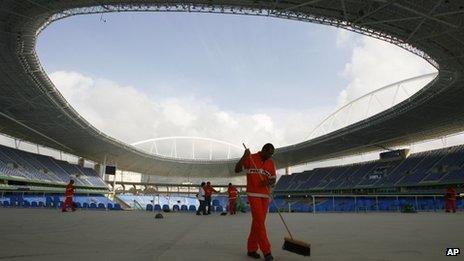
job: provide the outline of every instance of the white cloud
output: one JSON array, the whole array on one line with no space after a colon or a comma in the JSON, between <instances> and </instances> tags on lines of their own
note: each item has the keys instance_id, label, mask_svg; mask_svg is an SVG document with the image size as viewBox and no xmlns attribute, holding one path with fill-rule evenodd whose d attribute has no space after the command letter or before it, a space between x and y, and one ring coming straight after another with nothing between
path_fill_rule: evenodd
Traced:
<instances>
[{"instance_id":1,"label":"white cloud","mask_svg":"<svg viewBox=\"0 0 464 261\"><path fill-rule=\"evenodd\" d=\"M358 36L346 30L340 29L337 35L336 42L338 48L352 49L352 54L349 62L345 64L344 70L339 74L346 78L349 82L345 88L339 92L337 102L337 107L340 107L361 96L382 87L402 80L429 73L436 72L436 69L420 57L392 44L373 38L365 36ZM297 172L318 167L331 166L356 162L371 160L378 158L378 152L361 155L306 164L293 167L292 171ZM442 147L445 144L440 140L432 140L434 141L420 142L411 147L414 152L434 149ZM364 103L360 110L347 109L352 114L344 116L352 119L358 119L366 115L367 103ZM451 145L462 144L463 134L444 139L447 146ZM374 102L370 106L376 106ZM331 131L336 130L331 127Z\"/></svg>"},{"instance_id":2,"label":"white cloud","mask_svg":"<svg viewBox=\"0 0 464 261\"><path fill-rule=\"evenodd\" d=\"M428 73L434 72L437 70L420 57L392 44L376 39L370 37L362 36L359 41L351 40L354 45L351 58L341 74L349 80L349 84L341 91L338 97L338 106L344 105L348 102L369 92L392 83ZM340 30L337 41L343 42L346 37L346 30Z\"/></svg>"},{"instance_id":3,"label":"white cloud","mask_svg":"<svg viewBox=\"0 0 464 261\"><path fill-rule=\"evenodd\" d=\"M265 142L271 142L278 146L288 145L299 142L306 138L312 127L316 125L329 111L325 108L321 108L304 111L297 111L289 109L247 114L221 110L217 105L208 100L198 98L193 95L178 97L165 98L158 100L149 97L132 86L123 86L106 79L93 79L77 72L58 71L50 74L51 79L69 103L86 119L97 128L107 134L125 142L130 143L151 138L174 136L195 136L212 138L222 140L239 145L244 142L254 150L258 150Z\"/></svg>"},{"instance_id":4,"label":"white cloud","mask_svg":"<svg viewBox=\"0 0 464 261\"><path fill-rule=\"evenodd\" d=\"M343 29L339 29L337 35L336 40L336 44L338 48L345 48L349 47L353 45L356 38L354 33L348 30Z\"/></svg>"},{"instance_id":5,"label":"white cloud","mask_svg":"<svg viewBox=\"0 0 464 261\"><path fill-rule=\"evenodd\" d=\"M193 122L198 118L186 109L188 108L182 106L183 102L181 100L174 98L169 98L161 103L160 106L162 110L162 113L166 120L175 125L181 127L186 127L191 126Z\"/></svg>"}]
</instances>

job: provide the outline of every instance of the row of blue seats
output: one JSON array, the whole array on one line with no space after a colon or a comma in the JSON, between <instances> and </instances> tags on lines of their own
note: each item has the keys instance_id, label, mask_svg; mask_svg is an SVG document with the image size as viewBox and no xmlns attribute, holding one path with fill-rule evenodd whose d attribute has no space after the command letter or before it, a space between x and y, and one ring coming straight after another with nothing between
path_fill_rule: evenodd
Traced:
<instances>
[{"instance_id":1,"label":"row of blue seats","mask_svg":"<svg viewBox=\"0 0 464 261\"><path fill-rule=\"evenodd\" d=\"M288 175L281 176L276 185L275 191L286 192L294 191L331 190L363 188L386 188L427 185L431 184L438 185L462 184L464 180L464 146L461 145L452 147L416 153L405 159L384 162L379 160L346 165L318 168Z\"/></svg>"},{"instance_id":2,"label":"row of blue seats","mask_svg":"<svg viewBox=\"0 0 464 261\"><path fill-rule=\"evenodd\" d=\"M195 205L189 205L191 206L183 205L173 205L172 209L168 206L170 205L165 204L161 206L159 204L155 204L154 206L151 204L147 204L146 207L146 211L176 211L191 212L195 212L197 209ZM221 212L224 210L222 206L218 205L216 206L212 206L212 211L215 212Z\"/></svg>"},{"instance_id":3,"label":"row of blue seats","mask_svg":"<svg viewBox=\"0 0 464 261\"><path fill-rule=\"evenodd\" d=\"M59 184L67 183L71 178L75 180L76 185L106 188L106 185L102 178L93 169L84 167L64 161L55 159L52 157L28 152L0 145L0 172L9 176L13 176L41 182L48 181Z\"/></svg>"},{"instance_id":4,"label":"row of blue seats","mask_svg":"<svg viewBox=\"0 0 464 261\"><path fill-rule=\"evenodd\" d=\"M370 200L357 201L356 204L352 201L338 201L326 200L316 204L316 212L339 211L337 212L370 211L398 211L404 208L406 204L410 204L418 211L427 211L442 210L445 208L444 201L440 200L435 201L431 200L419 201L417 203L413 200L405 201L397 200L385 201L379 200L378 203L374 200ZM301 203L292 203L290 206L290 211L297 212L312 212L313 210L312 204L308 203L307 204ZM288 211L288 203L279 199L275 204L281 209ZM464 200L458 200L457 205L457 209L464 209ZM271 212L276 212L278 208L272 203L269 210Z\"/></svg>"},{"instance_id":5,"label":"row of blue seats","mask_svg":"<svg viewBox=\"0 0 464 261\"><path fill-rule=\"evenodd\" d=\"M13 207L36 208L61 208L63 204L62 200L57 204L53 202L49 202L35 201L30 202L25 200L21 201L14 201L2 200L4 201L0 201L0 205L3 207ZM95 204L97 203L84 203L76 202L76 204L77 208L90 209L99 209L118 210L122 210L120 204L114 203L116 204L109 203L105 205L105 204L101 203Z\"/></svg>"},{"instance_id":6,"label":"row of blue seats","mask_svg":"<svg viewBox=\"0 0 464 261\"><path fill-rule=\"evenodd\" d=\"M18 202L14 205L21 205L23 201L27 201L33 204L32 202L38 202L35 204L39 204L39 202L43 202L42 204L49 206L53 205L56 206L65 199L64 196L58 195L54 195L50 196L46 195L18 195L12 194L14 195L4 195L3 199L0 199L1 202L7 200L10 202ZM109 203L114 204L114 202L110 200L106 197L101 195L87 196L78 195L73 198L73 201L82 205L86 203L89 205L94 202L97 206L100 204L106 205Z\"/></svg>"}]
</instances>

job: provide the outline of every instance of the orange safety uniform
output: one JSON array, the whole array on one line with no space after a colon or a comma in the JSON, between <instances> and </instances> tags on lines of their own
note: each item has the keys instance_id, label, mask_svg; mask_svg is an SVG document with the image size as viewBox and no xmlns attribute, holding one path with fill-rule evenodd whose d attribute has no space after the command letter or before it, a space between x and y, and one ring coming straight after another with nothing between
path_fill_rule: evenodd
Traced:
<instances>
[{"instance_id":1,"label":"orange safety uniform","mask_svg":"<svg viewBox=\"0 0 464 261\"><path fill-rule=\"evenodd\" d=\"M205 197L211 197L213 193L214 192L218 192L210 185L205 185L205 189L204 187L205 193Z\"/></svg>"},{"instance_id":2,"label":"orange safety uniform","mask_svg":"<svg viewBox=\"0 0 464 261\"><path fill-rule=\"evenodd\" d=\"M228 187L229 201L229 213L232 215L236 214L236 202L238 194L238 192L235 186L234 187L233 185Z\"/></svg>"},{"instance_id":3,"label":"orange safety uniform","mask_svg":"<svg viewBox=\"0 0 464 261\"><path fill-rule=\"evenodd\" d=\"M252 154L244 161L243 166L245 168L247 177L247 194L252 214L252 223L247 246L249 252L256 252L259 248L266 255L271 253L271 246L268 239L265 225L265 221L269 205L269 200L271 191L268 183L270 179L276 179L276 169L272 157L263 162L261 158L260 152L257 153Z\"/></svg>"},{"instance_id":4,"label":"orange safety uniform","mask_svg":"<svg viewBox=\"0 0 464 261\"><path fill-rule=\"evenodd\" d=\"M450 212L451 211L456 212L456 190L453 188L451 187L447 189L445 201L445 206L446 212Z\"/></svg>"},{"instance_id":5,"label":"orange safety uniform","mask_svg":"<svg viewBox=\"0 0 464 261\"><path fill-rule=\"evenodd\" d=\"M66 187L65 196L65 200L62 207L62 210L66 212L67 208L72 208L70 209L75 210L75 206L73 200L74 188L73 184L69 183Z\"/></svg>"},{"instance_id":6,"label":"orange safety uniform","mask_svg":"<svg viewBox=\"0 0 464 261\"><path fill-rule=\"evenodd\" d=\"M218 192L210 185L206 184L204 188L205 192L205 203L206 209L208 214L211 214L211 197L213 193L214 192Z\"/></svg>"}]
</instances>

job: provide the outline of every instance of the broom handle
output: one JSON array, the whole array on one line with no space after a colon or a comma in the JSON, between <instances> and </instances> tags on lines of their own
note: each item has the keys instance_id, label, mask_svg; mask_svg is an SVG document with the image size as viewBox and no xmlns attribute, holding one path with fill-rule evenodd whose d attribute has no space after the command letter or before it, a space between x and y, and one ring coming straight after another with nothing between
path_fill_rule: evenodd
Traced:
<instances>
[{"instance_id":1,"label":"broom handle","mask_svg":"<svg viewBox=\"0 0 464 261\"><path fill-rule=\"evenodd\" d=\"M282 215L278 207L275 202L274 198L273 197L271 192L270 195L270 196L275 207L276 207L278 214L288 233L291 239L293 239L293 237ZM253 165L256 170L257 168L250 154L249 158ZM245 149L248 149L244 143L242 143ZM261 176L259 176L262 182L263 181L264 181ZM269 185L268 184L269 189L271 189ZM259 173L258 175L260 175Z\"/></svg>"}]
</instances>

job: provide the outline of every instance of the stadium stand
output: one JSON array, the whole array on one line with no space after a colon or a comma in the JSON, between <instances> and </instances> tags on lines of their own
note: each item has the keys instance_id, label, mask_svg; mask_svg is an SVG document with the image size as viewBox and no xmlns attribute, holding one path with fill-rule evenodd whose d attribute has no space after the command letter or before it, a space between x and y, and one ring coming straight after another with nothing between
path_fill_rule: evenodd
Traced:
<instances>
[{"instance_id":1,"label":"stadium stand","mask_svg":"<svg viewBox=\"0 0 464 261\"><path fill-rule=\"evenodd\" d=\"M398 158L394 157L384 158L374 161L338 166L321 168L282 176L279 180L274 191L275 202L270 204L270 211L275 213L278 209L288 212L336 212L403 211L409 207L416 211L444 211L444 190L450 185L457 185L459 189L464 182L464 145L436 150L422 152ZM183 195L138 195L126 194L119 197L129 204L135 201L149 211L160 211L168 208L174 211L194 211L199 206L196 198ZM228 208L227 197L220 195L215 195L212 202L214 213ZM459 197L457 204L459 209L464 208L464 201ZM246 196L242 195L242 201L246 203Z\"/></svg>"},{"instance_id":2,"label":"stadium stand","mask_svg":"<svg viewBox=\"0 0 464 261\"><path fill-rule=\"evenodd\" d=\"M148 211L167 209L178 211L186 211L190 209L197 208L199 204L197 199L191 196L173 195L140 195L124 194L120 194L118 197L122 200L128 205L133 206L134 204L139 205L144 209ZM191 205L194 208L190 208Z\"/></svg>"},{"instance_id":3,"label":"stadium stand","mask_svg":"<svg viewBox=\"0 0 464 261\"><path fill-rule=\"evenodd\" d=\"M186 195L141 195L123 194L118 195L119 199L123 200L127 205L132 206L140 206L139 210L154 211L161 211L167 209L174 211L188 212L192 212L196 211L199 206L198 200L194 197ZM214 195L212 202L212 212L221 212L228 209L228 197L223 195ZM242 195L241 199L246 205L247 199L246 195Z\"/></svg>"},{"instance_id":4,"label":"stadium stand","mask_svg":"<svg viewBox=\"0 0 464 261\"><path fill-rule=\"evenodd\" d=\"M122 209L120 205L114 202L104 195L108 190L107 186L104 182L93 169L83 167L53 158L48 156L31 153L0 145L0 206L7 207L42 208L46 207L51 208L55 208L60 207L64 200L64 187L71 179L75 180L76 193L74 199L79 208L118 210Z\"/></svg>"},{"instance_id":5,"label":"stadium stand","mask_svg":"<svg viewBox=\"0 0 464 261\"><path fill-rule=\"evenodd\" d=\"M60 185L67 184L71 178L75 180L76 186L105 188L107 187L105 183L97 174L93 169L83 167L42 155L27 152L0 145L0 179L2 178L10 180L25 180L39 183L62 184Z\"/></svg>"},{"instance_id":6,"label":"stadium stand","mask_svg":"<svg viewBox=\"0 0 464 261\"><path fill-rule=\"evenodd\" d=\"M378 192L387 189L397 192L406 188L409 190L426 187L425 191L429 191L435 186L440 189L441 186L460 184L464 183L464 145L413 154L409 157L402 160L385 161L379 160L349 165L321 168L294 174L282 176L276 184L275 193L282 193L305 192L330 192L352 190L350 191L373 189ZM443 189L437 191L443 192Z\"/></svg>"},{"instance_id":7,"label":"stadium stand","mask_svg":"<svg viewBox=\"0 0 464 261\"><path fill-rule=\"evenodd\" d=\"M274 203L270 205L270 211L275 212L278 208L283 211L295 212L362 211L400 211L407 205L412 205L415 209L423 211L436 211L444 208L443 197L418 196L414 197L401 195L402 191L408 194L443 194L444 186L464 183L464 145L413 154L403 159L379 160L348 165L320 168L284 176L280 178L274 191L276 198ZM7 207L42 208L47 207L60 207L63 201L63 187L72 177L76 182L76 186L86 193L76 194L74 199L79 208L101 210L122 210L121 206L100 193L108 187L94 170L42 155L35 154L3 146L0 146L0 180L4 180L0 185L0 205ZM181 195L143 195L121 194L118 198L135 209L154 211L170 210L175 211L194 211L199 207L196 197ZM221 212L228 207L227 196L216 195L212 202L213 212ZM458 208L463 208L463 200L458 200ZM380 196L385 191L395 195ZM313 199L314 194L323 194ZM369 194L378 194L370 197ZM246 202L245 196L242 201Z\"/></svg>"}]
</instances>

